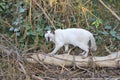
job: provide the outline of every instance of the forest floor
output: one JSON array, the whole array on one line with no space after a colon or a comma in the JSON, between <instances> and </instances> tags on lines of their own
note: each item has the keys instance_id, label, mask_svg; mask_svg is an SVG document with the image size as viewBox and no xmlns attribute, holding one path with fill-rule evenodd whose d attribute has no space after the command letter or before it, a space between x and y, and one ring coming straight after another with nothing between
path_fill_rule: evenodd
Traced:
<instances>
[{"instance_id":1,"label":"forest floor","mask_svg":"<svg viewBox=\"0 0 120 80\"><path fill-rule=\"evenodd\" d=\"M96 67L93 65L92 65L88 67L83 67L77 66L75 65L70 67L66 66L58 66L47 64L40 62L36 64L30 63L27 62L26 59L31 54L25 53L23 53L23 51L19 49L13 44L9 38L3 38L2 36L1 40L0 49L0 80L57 80L55 79L60 80L79 80L83 79L83 80L87 79L86 80L92 79L90 80L105 80L103 79L112 80L120 79L120 68L115 68L103 67L105 68ZM41 51L36 51L36 53L39 53ZM33 51L34 53L34 50ZM74 51L73 52L74 54Z\"/></svg>"}]
</instances>

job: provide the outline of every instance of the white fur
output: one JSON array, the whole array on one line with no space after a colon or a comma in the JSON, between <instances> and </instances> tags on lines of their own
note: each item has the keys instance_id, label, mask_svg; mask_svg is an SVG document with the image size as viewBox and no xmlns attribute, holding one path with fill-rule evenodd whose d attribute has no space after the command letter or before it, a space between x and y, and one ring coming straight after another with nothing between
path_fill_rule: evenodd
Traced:
<instances>
[{"instance_id":1,"label":"white fur","mask_svg":"<svg viewBox=\"0 0 120 80\"><path fill-rule=\"evenodd\" d=\"M46 40L48 41L48 37L49 37L49 41L51 41L55 43L55 47L53 51L50 53L48 54L52 54L52 55L56 53L61 47L65 46L65 51L68 51L68 45L71 44L74 46L76 46L82 49L83 50L84 50L83 54L85 54L82 56L87 57L88 56L89 48L88 43L90 39L91 43L91 49L95 51L96 49L97 51L97 48L95 40L91 32L88 31L84 29L78 28L70 28L66 29L59 29L55 30L54 35L51 31L47 31L47 33L45 35Z\"/></svg>"}]
</instances>

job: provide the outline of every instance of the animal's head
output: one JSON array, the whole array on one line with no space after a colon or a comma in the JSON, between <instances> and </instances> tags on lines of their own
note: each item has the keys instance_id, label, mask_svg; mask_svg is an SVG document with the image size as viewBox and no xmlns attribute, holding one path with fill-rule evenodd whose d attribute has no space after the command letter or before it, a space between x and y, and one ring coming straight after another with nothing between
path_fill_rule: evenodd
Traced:
<instances>
[{"instance_id":1,"label":"animal's head","mask_svg":"<svg viewBox=\"0 0 120 80\"><path fill-rule=\"evenodd\" d=\"M54 40L55 30L47 30L49 31L45 31L45 36L44 34L46 41L47 42L52 42L50 41L54 42Z\"/></svg>"}]
</instances>

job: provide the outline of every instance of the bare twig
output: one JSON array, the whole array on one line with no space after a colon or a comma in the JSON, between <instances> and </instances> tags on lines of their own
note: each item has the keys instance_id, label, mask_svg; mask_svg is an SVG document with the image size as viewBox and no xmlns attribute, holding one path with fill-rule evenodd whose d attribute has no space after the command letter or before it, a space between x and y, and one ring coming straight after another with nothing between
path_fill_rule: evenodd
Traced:
<instances>
[{"instance_id":1,"label":"bare twig","mask_svg":"<svg viewBox=\"0 0 120 80\"><path fill-rule=\"evenodd\" d=\"M109 47L105 46L106 51L111 54L113 53L107 48Z\"/></svg>"},{"instance_id":2,"label":"bare twig","mask_svg":"<svg viewBox=\"0 0 120 80\"><path fill-rule=\"evenodd\" d=\"M40 77L33 75L32 74L32 78L36 80L45 80L43 79L39 76Z\"/></svg>"},{"instance_id":3,"label":"bare twig","mask_svg":"<svg viewBox=\"0 0 120 80\"><path fill-rule=\"evenodd\" d=\"M27 73L24 66L23 67L23 63L22 65L19 61L18 63L20 67L19 69L18 67L19 71L23 72L26 77L26 79L24 80L30 80L30 78Z\"/></svg>"},{"instance_id":4,"label":"bare twig","mask_svg":"<svg viewBox=\"0 0 120 80\"><path fill-rule=\"evenodd\" d=\"M98 1L107 9L111 12L113 16L115 16L120 22L120 17L111 9L101 0Z\"/></svg>"},{"instance_id":5,"label":"bare twig","mask_svg":"<svg viewBox=\"0 0 120 80\"><path fill-rule=\"evenodd\" d=\"M36 1L37 0L33 0L34 3L41 9L43 13L50 22L52 25L55 30L56 28L54 24L50 18L45 11Z\"/></svg>"},{"instance_id":6,"label":"bare twig","mask_svg":"<svg viewBox=\"0 0 120 80\"><path fill-rule=\"evenodd\" d=\"M75 49L75 47L71 48L68 52L68 56L70 54L73 49Z\"/></svg>"}]
</instances>

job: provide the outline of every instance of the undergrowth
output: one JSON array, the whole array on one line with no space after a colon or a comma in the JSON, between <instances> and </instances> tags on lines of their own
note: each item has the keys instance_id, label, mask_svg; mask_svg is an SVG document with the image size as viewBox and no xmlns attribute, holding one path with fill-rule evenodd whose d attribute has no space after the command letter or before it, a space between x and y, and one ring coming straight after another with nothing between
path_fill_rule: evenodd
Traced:
<instances>
[{"instance_id":1,"label":"undergrowth","mask_svg":"<svg viewBox=\"0 0 120 80\"><path fill-rule=\"evenodd\" d=\"M120 23L118 19L107 9L100 2L100 0L2 0L0 3L0 79L11 80L24 80L24 79L28 80L32 79L32 75L36 75L46 77L51 77L58 78L63 77L68 78L79 77L101 77L108 76L119 75L119 71L115 70L113 73L109 74L113 69L109 70L109 71L106 69L102 69L88 68L88 70L80 68L76 68L74 69L71 67L66 68L62 69L62 68L57 66L47 65L44 66L40 64L34 65L24 62L24 55L27 55L28 52L37 52L42 51L47 53L51 51L54 45L50 44L46 44L44 38L44 30L47 30L51 28L57 29L60 28L62 29L75 27L76 28L83 28L88 30L94 34L97 43L98 49L93 55L98 56L102 56L107 55L107 48L111 51L116 51L120 50ZM114 12L118 15L120 15L120 1L118 0L108 0L104 1L104 3L113 10L111 11ZM44 67L47 66L48 68ZM17 76L22 76L20 77Z\"/></svg>"}]
</instances>

